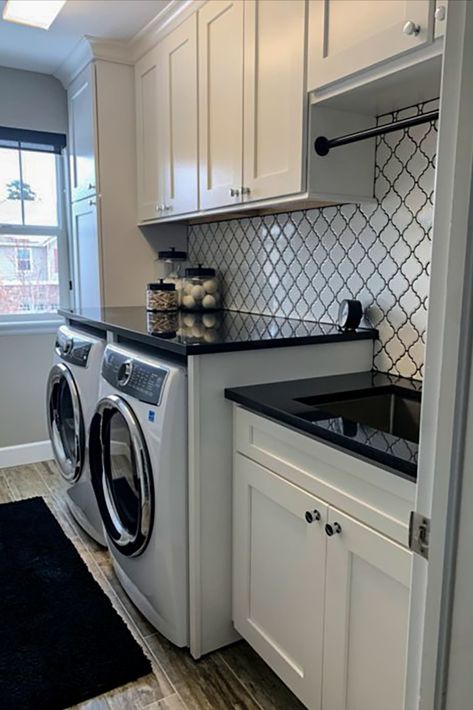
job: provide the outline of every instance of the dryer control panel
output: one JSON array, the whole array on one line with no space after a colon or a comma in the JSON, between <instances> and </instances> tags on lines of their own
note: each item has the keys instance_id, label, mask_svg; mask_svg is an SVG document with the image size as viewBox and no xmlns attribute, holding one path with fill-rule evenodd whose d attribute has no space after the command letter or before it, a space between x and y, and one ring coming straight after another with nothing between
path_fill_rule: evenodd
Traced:
<instances>
[{"instance_id":1,"label":"dryer control panel","mask_svg":"<svg viewBox=\"0 0 473 710\"><path fill-rule=\"evenodd\" d=\"M59 328L56 338L55 351L64 361L80 367L86 367L92 344L89 340L78 335L71 336L63 330Z\"/></svg>"},{"instance_id":2,"label":"dryer control panel","mask_svg":"<svg viewBox=\"0 0 473 710\"><path fill-rule=\"evenodd\" d=\"M156 365L137 359L129 357L108 346L105 350L102 366L102 376L110 384L117 389L145 403L159 405L161 400L164 384L169 370L161 365Z\"/></svg>"}]
</instances>

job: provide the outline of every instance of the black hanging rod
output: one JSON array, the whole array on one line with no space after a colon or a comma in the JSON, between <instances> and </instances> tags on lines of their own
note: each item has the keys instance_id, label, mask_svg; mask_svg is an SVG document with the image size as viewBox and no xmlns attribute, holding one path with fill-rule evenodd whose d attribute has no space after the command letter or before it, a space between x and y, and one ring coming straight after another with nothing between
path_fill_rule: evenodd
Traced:
<instances>
[{"instance_id":1,"label":"black hanging rod","mask_svg":"<svg viewBox=\"0 0 473 710\"><path fill-rule=\"evenodd\" d=\"M375 137L432 121L438 119L439 115L439 109L415 116L399 120L392 123L367 129L336 138L330 139L320 135L315 141L314 146L316 153L320 156L326 156L332 148L344 145Z\"/></svg>"}]
</instances>

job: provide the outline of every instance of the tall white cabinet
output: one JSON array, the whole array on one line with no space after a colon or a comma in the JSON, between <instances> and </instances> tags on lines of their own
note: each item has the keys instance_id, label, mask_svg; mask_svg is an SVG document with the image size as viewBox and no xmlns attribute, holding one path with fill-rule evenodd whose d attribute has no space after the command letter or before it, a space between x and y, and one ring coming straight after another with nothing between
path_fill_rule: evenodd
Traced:
<instances>
[{"instance_id":1,"label":"tall white cabinet","mask_svg":"<svg viewBox=\"0 0 473 710\"><path fill-rule=\"evenodd\" d=\"M69 128L69 150L73 268L73 288L75 309L90 306L144 305L146 282L153 280L155 253L136 227L136 140L134 99L135 91L133 66L107 61L93 61L68 86Z\"/></svg>"}]
</instances>

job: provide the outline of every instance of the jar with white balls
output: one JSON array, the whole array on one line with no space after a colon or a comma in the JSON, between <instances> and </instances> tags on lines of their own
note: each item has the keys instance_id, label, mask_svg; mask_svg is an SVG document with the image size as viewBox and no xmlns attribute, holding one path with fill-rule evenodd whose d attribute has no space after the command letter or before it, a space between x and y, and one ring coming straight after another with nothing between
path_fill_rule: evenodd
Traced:
<instances>
[{"instance_id":1,"label":"jar with white balls","mask_svg":"<svg viewBox=\"0 0 473 710\"><path fill-rule=\"evenodd\" d=\"M181 309L189 311L212 311L219 310L222 306L222 301L220 283L215 269L206 267L199 265L198 267L186 268L182 288Z\"/></svg>"},{"instance_id":2,"label":"jar with white balls","mask_svg":"<svg viewBox=\"0 0 473 710\"><path fill-rule=\"evenodd\" d=\"M189 263L187 257L187 252L178 250L174 247L169 247L169 249L158 252L158 260L164 263L164 282L174 284L177 296L178 304L181 305L182 295L182 289L185 270Z\"/></svg>"}]
</instances>

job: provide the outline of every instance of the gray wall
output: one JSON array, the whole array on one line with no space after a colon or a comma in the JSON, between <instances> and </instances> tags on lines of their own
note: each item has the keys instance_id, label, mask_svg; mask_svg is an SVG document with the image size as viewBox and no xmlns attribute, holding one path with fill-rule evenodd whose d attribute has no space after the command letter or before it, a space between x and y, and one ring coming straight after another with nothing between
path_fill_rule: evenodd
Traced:
<instances>
[{"instance_id":1,"label":"gray wall","mask_svg":"<svg viewBox=\"0 0 473 710\"><path fill-rule=\"evenodd\" d=\"M53 356L54 333L2 335L0 330L0 447L29 443L47 439L44 398L47 377ZM65 133L67 129L67 106L66 93L59 81L50 76L0 67L0 125L14 127Z\"/></svg>"},{"instance_id":2,"label":"gray wall","mask_svg":"<svg viewBox=\"0 0 473 710\"><path fill-rule=\"evenodd\" d=\"M42 441L48 438L45 411L45 391L47 379L53 356L53 349L55 336L52 332L42 334L22 334L11 336L0 335L0 447Z\"/></svg>"}]
</instances>

